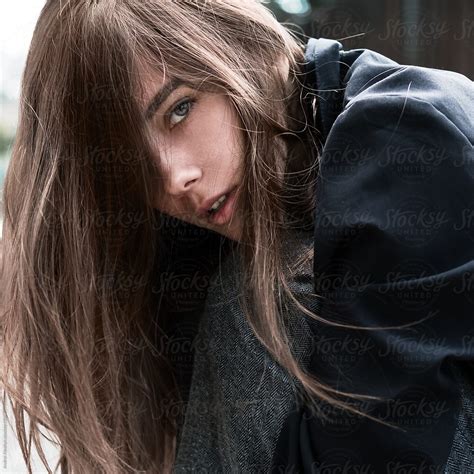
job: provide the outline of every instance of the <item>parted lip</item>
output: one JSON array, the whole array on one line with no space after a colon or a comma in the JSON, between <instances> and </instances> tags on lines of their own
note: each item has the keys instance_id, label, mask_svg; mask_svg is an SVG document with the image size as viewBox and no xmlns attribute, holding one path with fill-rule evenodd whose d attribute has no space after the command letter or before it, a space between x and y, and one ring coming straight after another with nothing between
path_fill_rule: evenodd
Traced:
<instances>
[{"instance_id":1,"label":"parted lip","mask_svg":"<svg viewBox=\"0 0 474 474\"><path fill-rule=\"evenodd\" d=\"M221 193L205 201L204 202L197 210L199 217L203 217L208 216L208 211L213 204L221 197L224 195L227 195L231 193L235 188L231 188L231 189Z\"/></svg>"}]
</instances>

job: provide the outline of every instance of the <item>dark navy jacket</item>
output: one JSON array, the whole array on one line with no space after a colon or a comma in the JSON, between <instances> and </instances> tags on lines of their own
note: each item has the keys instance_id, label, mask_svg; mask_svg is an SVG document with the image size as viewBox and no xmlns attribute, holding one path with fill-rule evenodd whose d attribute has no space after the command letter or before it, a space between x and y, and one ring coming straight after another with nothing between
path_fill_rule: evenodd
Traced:
<instances>
[{"instance_id":1,"label":"dark navy jacket","mask_svg":"<svg viewBox=\"0 0 474 474\"><path fill-rule=\"evenodd\" d=\"M324 138L317 191L314 238L314 290L319 296L319 315L326 319L358 326L389 327L422 321L404 329L354 330L314 323L314 344L310 367L313 374L332 387L349 392L385 397L386 401L360 405L373 416L403 428L398 431L370 420L325 407L333 419L329 422L313 417L302 404L287 418L279 437L271 472L474 472L474 126L474 82L456 72L399 64L367 48L344 51L339 41L311 38L306 48L307 86L315 89L308 99L316 99L316 123Z\"/></svg>"}]
</instances>

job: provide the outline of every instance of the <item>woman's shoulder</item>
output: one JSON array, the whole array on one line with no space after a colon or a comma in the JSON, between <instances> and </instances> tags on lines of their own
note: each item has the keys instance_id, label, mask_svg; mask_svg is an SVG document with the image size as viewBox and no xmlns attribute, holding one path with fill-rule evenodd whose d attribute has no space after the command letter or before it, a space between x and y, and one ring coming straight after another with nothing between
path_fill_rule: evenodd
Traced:
<instances>
[{"instance_id":1,"label":"woman's shoulder","mask_svg":"<svg viewBox=\"0 0 474 474\"><path fill-rule=\"evenodd\" d=\"M415 114L419 106L422 113L431 115L434 120L446 118L452 122L472 143L474 132L472 124L474 113L474 82L462 74L453 71L412 65L404 65L395 63L379 53L369 50L365 50L352 64L343 80L344 88L344 97L342 113L346 113L358 101L380 109L389 109L395 105L405 104L411 101Z\"/></svg>"},{"instance_id":2,"label":"woman's shoulder","mask_svg":"<svg viewBox=\"0 0 474 474\"><path fill-rule=\"evenodd\" d=\"M314 88L318 99L318 124L325 139L335 123L344 118L347 124L348 118L357 123L359 107L374 110L382 114L387 113L387 120L391 117L390 111L402 107L404 113L412 112L427 115L426 119L435 120L448 119L468 140L472 145L474 130L471 119L474 114L474 83L467 77L454 71L411 65L401 64L378 52L367 48L345 49L340 41L324 38L310 38L307 43L305 52L307 76L307 82ZM411 109L406 111L406 105L409 101ZM400 118L397 114L396 125ZM386 126L391 125L385 121Z\"/></svg>"},{"instance_id":3,"label":"woman's shoulder","mask_svg":"<svg viewBox=\"0 0 474 474\"><path fill-rule=\"evenodd\" d=\"M349 268L361 277L365 284L385 281L394 269L408 270L412 261L418 261L414 277L424 274L435 275L460 266L458 277L462 279L465 264L472 268L473 219L474 199L472 190L474 185L474 129L471 124L474 113L474 84L463 75L452 72L414 66L394 65L377 53L364 49L353 61L346 74L345 104L331 126L319 161L320 173L315 199L317 206L315 217L315 274L325 273L338 262L343 273Z\"/></svg>"},{"instance_id":4,"label":"woman's shoulder","mask_svg":"<svg viewBox=\"0 0 474 474\"><path fill-rule=\"evenodd\" d=\"M316 211L315 248L320 248L320 260L328 260L335 255L350 255L353 264L355 255L359 255L358 265L369 272L376 281L381 281L388 270L411 258L422 259L425 263L443 270L472 259L473 225L471 214L474 207L474 157L472 119L468 119L469 107L474 111L474 101L460 102L445 112L438 106L443 99L423 99L406 94L388 94L384 96L368 92L349 104L332 125L320 158L320 176L315 198L318 206ZM428 273L437 273L431 267Z\"/></svg>"}]
</instances>

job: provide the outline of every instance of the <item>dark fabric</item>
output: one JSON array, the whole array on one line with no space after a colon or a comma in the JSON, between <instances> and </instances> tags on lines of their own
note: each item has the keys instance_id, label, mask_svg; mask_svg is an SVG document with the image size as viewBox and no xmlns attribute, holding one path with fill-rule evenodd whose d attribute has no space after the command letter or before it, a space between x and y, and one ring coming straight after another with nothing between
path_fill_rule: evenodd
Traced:
<instances>
[{"instance_id":1,"label":"dark fabric","mask_svg":"<svg viewBox=\"0 0 474 474\"><path fill-rule=\"evenodd\" d=\"M314 82L318 97L321 89L336 89L335 78L340 76L339 61L349 65L341 86L345 95L336 94L333 108L324 101L320 102L318 120L327 135L320 163L321 168L316 197L316 222L314 232L314 291L322 297L320 316L356 326L387 327L423 321L409 328L369 331L336 328L311 321L315 342L310 368L319 379L341 390L385 397L386 401L365 403L361 406L372 415L401 427L404 431L392 429L370 420L320 405L334 418L330 423L312 416L304 405L296 408L286 419L278 440L271 472L339 472L343 466L350 472L406 472L423 467L425 472L474 472L473 430L469 426L473 416L472 365L474 361L474 158L473 148L474 86L468 78L454 72L398 64L369 49L344 53L338 41L310 39L306 52L310 82Z\"/></svg>"},{"instance_id":2,"label":"dark fabric","mask_svg":"<svg viewBox=\"0 0 474 474\"><path fill-rule=\"evenodd\" d=\"M179 473L195 472L212 473L254 473L267 471L272 459L278 435L288 414L295 404L295 386L289 376L275 361L256 338L243 313L240 301L242 294L241 280L242 268L238 253L229 252L209 282L208 294L204 310L193 345L194 349L194 364L188 402L183 424L180 428L174 472ZM301 364L307 365L311 355L312 335L307 322L298 309L288 301L287 321L295 356ZM310 295L313 284L311 258L293 277L289 276L289 286L300 302L313 312L317 310L314 299ZM312 232L299 232L287 237L283 256L286 265L291 264L306 249L311 250L313 243Z\"/></svg>"},{"instance_id":3,"label":"dark fabric","mask_svg":"<svg viewBox=\"0 0 474 474\"><path fill-rule=\"evenodd\" d=\"M473 128L474 94L472 81L454 72L402 65L366 48L345 51L338 41L312 38L307 43L305 89L315 89L306 99L316 105L315 120L324 139L317 190L314 232L293 236L287 243L285 255L291 260L310 244L314 247L315 259L290 282L303 304L324 318L361 326L392 326L425 320L408 328L371 331L340 329L311 320L294 309L288 311L293 345L298 361L320 380L342 390L381 396L389 400L359 406L366 412L402 427L403 432L319 404L331 420L316 419L295 396L295 384L253 335L239 305L241 267L238 256L228 252L211 279L203 313L192 346L195 352L187 409L180 432L175 472L238 473L432 472L463 473L474 472L474 294L474 179ZM187 308L187 294L175 316ZM308 295L314 290L320 297Z\"/></svg>"},{"instance_id":4,"label":"dark fabric","mask_svg":"<svg viewBox=\"0 0 474 474\"><path fill-rule=\"evenodd\" d=\"M205 304L210 277L215 271L226 254L231 250L234 242L215 232L183 221L155 210L157 226L160 230L159 241L159 258L155 261L154 273L155 277L152 292L153 304L161 309L157 315L161 328L168 338L163 345L162 332L157 330L156 320L152 322L148 335L159 346L166 350L166 355L173 368L181 398L185 404L188 398L193 362L193 341L196 335L199 322ZM179 415L184 416L184 410Z\"/></svg>"},{"instance_id":5,"label":"dark fabric","mask_svg":"<svg viewBox=\"0 0 474 474\"><path fill-rule=\"evenodd\" d=\"M445 472L449 473L462 472L474 472L474 364L470 363L466 364L458 364L452 368L461 391L461 400L462 404L459 415L456 431L454 435L452 447L445 468ZM474 341L471 333L469 342L471 345Z\"/></svg>"}]
</instances>

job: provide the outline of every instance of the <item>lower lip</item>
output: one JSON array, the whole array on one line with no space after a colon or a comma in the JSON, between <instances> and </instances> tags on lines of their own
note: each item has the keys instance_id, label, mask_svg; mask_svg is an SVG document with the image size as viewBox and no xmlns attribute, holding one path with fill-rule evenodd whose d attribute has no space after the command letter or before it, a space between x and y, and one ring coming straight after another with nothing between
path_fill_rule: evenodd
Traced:
<instances>
[{"instance_id":1,"label":"lower lip","mask_svg":"<svg viewBox=\"0 0 474 474\"><path fill-rule=\"evenodd\" d=\"M220 225L225 224L231 217L233 212L236 193L236 187L228 196L224 205L220 208L218 212L208 216L208 221L213 224Z\"/></svg>"}]
</instances>

